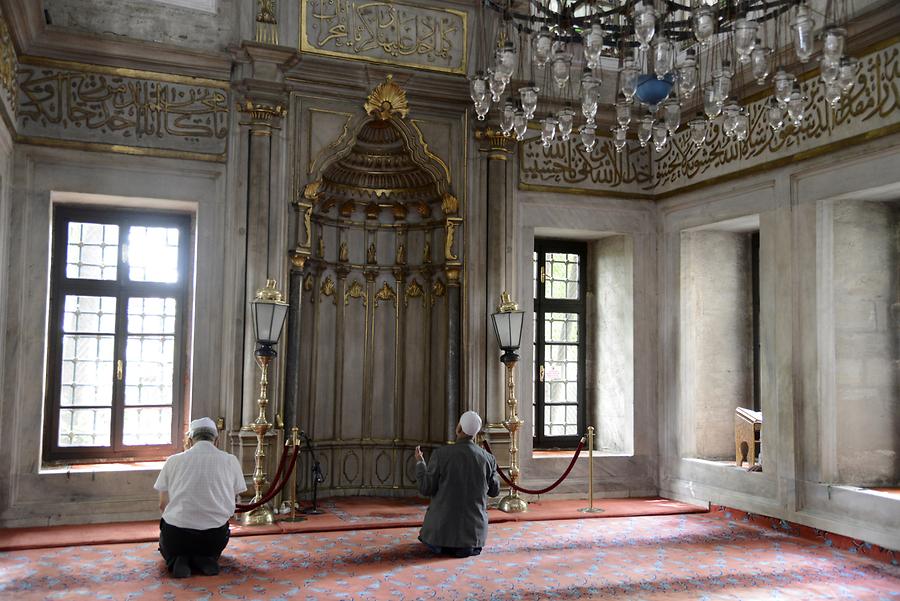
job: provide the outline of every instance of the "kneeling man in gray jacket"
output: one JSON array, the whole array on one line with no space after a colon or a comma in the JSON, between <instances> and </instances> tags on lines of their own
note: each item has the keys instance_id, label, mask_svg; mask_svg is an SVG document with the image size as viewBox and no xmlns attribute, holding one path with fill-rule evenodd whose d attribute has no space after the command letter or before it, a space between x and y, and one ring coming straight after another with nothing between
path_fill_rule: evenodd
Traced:
<instances>
[{"instance_id":1,"label":"kneeling man in gray jacket","mask_svg":"<svg viewBox=\"0 0 900 601\"><path fill-rule=\"evenodd\" d=\"M500 490L494 457L474 443L473 437L481 430L482 420L475 411L467 411L461 417L456 429L457 443L434 450L426 466L420 447L416 448L416 477L420 494L432 498L418 539L434 552L459 557L466 557L480 554L486 540L488 524L487 507L487 496L496 497Z\"/></svg>"}]
</instances>

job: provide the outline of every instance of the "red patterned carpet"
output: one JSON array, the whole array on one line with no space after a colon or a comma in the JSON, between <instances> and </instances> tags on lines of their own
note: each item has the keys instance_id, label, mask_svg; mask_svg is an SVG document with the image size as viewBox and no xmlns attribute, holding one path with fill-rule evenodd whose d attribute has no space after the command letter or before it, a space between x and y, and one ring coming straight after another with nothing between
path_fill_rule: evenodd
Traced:
<instances>
[{"instance_id":1,"label":"red patterned carpet","mask_svg":"<svg viewBox=\"0 0 900 601\"><path fill-rule=\"evenodd\" d=\"M223 571L219 576L172 580L165 575L155 544L103 545L0 552L0 596L4 599L241 599L254 600L323 599L562 600L587 599L689 599L716 600L799 599L900 600L900 568L893 562L878 561L831 546L825 534L819 541L805 538L719 513L500 523L491 525L488 544L481 557L459 560L431 556L416 540L417 528L411 527L234 537L222 558Z\"/></svg>"},{"instance_id":2,"label":"red patterned carpet","mask_svg":"<svg viewBox=\"0 0 900 601\"><path fill-rule=\"evenodd\" d=\"M301 522L280 522L267 526L242 527L237 523L232 525L232 537L303 532L318 532L421 525L428 503L427 499L362 497L329 497L319 504L326 514L309 516ZM51 527L0 529L0 551L88 544L106 544L132 542L149 542L159 539L159 521L151 521ZM629 498L625 499L598 499L594 506L604 509L602 513L586 514L578 511L588 503L582 500L555 500L531 502L527 514L507 514L494 509L488 511L491 523L522 521L570 519L589 517L600 518L645 515L663 515L707 511L696 506L661 498Z\"/></svg>"}]
</instances>

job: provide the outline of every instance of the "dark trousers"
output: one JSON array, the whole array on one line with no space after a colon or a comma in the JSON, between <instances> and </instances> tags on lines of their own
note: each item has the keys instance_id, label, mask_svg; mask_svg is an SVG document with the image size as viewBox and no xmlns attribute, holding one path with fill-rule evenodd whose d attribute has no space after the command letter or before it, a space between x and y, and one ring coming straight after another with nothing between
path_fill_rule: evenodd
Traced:
<instances>
[{"instance_id":1,"label":"dark trousers","mask_svg":"<svg viewBox=\"0 0 900 601\"><path fill-rule=\"evenodd\" d=\"M480 555L482 548L480 547L441 547L425 543L419 539L432 553L452 556L458 558L462 558Z\"/></svg>"},{"instance_id":2,"label":"dark trousers","mask_svg":"<svg viewBox=\"0 0 900 601\"><path fill-rule=\"evenodd\" d=\"M221 527L204 530L188 529L169 525L161 518L160 523L160 531L159 550L166 563L168 569L171 570L177 556L196 557L209 557L218 559L228 542L230 534L228 522Z\"/></svg>"}]
</instances>

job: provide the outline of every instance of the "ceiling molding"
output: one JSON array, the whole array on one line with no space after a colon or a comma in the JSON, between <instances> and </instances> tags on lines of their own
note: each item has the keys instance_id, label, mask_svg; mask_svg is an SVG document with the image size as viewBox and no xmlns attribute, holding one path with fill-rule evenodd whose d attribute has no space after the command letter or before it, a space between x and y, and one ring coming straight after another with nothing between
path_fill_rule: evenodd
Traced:
<instances>
[{"instance_id":1,"label":"ceiling molding","mask_svg":"<svg viewBox=\"0 0 900 601\"><path fill-rule=\"evenodd\" d=\"M456 115L464 113L471 105L468 80L464 76L418 70L414 68L381 64L371 64L358 61L350 61L307 53L300 53L295 63L285 71L285 79L295 91L354 100L367 95L375 85L391 75L394 81L404 89L411 105L420 109L427 105L429 110Z\"/></svg>"},{"instance_id":2,"label":"ceiling molding","mask_svg":"<svg viewBox=\"0 0 900 601\"><path fill-rule=\"evenodd\" d=\"M0 0L0 5L12 35L18 54L26 54L34 39L38 38L43 32L45 25L42 8L43 2L32 0Z\"/></svg>"},{"instance_id":3,"label":"ceiling molding","mask_svg":"<svg viewBox=\"0 0 900 601\"><path fill-rule=\"evenodd\" d=\"M224 49L221 53L200 52L185 48L133 39L88 34L46 25L40 0L0 0L0 5L9 25L19 54L122 68L128 68L222 80L231 79L231 57Z\"/></svg>"},{"instance_id":4,"label":"ceiling molding","mask_svg":"<svg viewBox=\"0 0 900 601\"><path fill-rule=\"evenodd\" d=\"M148 0L152 2L169 5L208 13L215 14L217 10L218 0Z\"/></svg>"}]
</instances>

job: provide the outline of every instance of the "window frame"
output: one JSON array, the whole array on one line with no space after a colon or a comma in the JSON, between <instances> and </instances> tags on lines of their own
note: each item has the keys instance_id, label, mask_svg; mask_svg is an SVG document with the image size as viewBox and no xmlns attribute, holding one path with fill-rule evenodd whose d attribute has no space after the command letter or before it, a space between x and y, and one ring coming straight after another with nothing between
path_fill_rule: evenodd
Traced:
<instances>
[{"instance_id":1,"label":"window frame","mask_svg":"<svg viewBox=\"0 0 900 601\"><path fill-rule=\"evenodd\" d=\"M51 268L47 330L46 390L44 404L43 463L100 463L110 461L143 461L165 458L183 447L180 434L188 386L187 377L188 305L192 280L191 259L193 252L193 214L162 210L58 204L52 207ZM62 381L62 352L64 329L65 297L73 294L91 296L111 296L116 297L110 429L110 446L59 446L60 404ZM171 443L159 445L123 445L125 404L124 395L128 364L126 355L128 299L137 297L167 297L176 299L172 393ZM66 275L68 236L68 223L75 221L118 226L120 231L116 280L69 279ZM127 264L124 259L127 231L130 226L157 227L176 227L179 231L178 269L179 277L176 283L130 281ZM122 379L116 377L116 363L122 361Z\"/></svg>"},{"instance_id":2,"label":"window frame","mask_svg":"<svg viewBox=\"0 0 900 601\"><path fill-rule=\"evenodd\" d=\"M587 243L582 241L554 239L535 239L534 250L537 255L537 276L534 285L537 292L534 302L534 316L535 322L533 346L534 350L533 404L534 414L533 449L574 449L585 431L587 407L586 388L586 354L588 333L587 328L587 301L586 297L588 272L587 259ZM540 376L540 370L545 361L545 317L547 313L576 313L578 317L578 353L577 410L578 434L566 436L548 436L544 434L544 410L546 404L544 398L544 382ZM546 286L540 277L540 269L545 263L547 253L566 254L576 254L579 258L579 300L545 298Z\"/></svg>"},{"instance_id":3,"label":"window frame","mask_svg":"<svg viewBox=\"0 0 900 601\"><path fill-rule=\"evenodd\" d=\"M750 233L750 252L751 264L750 268L751 286L752 322L752 360L753 364L752 375L753 379L752 402L752 408L756 411L762 411L761 400L761 343L760 320L760 232L757 230Z\"/></svg>"}]
</instances>

